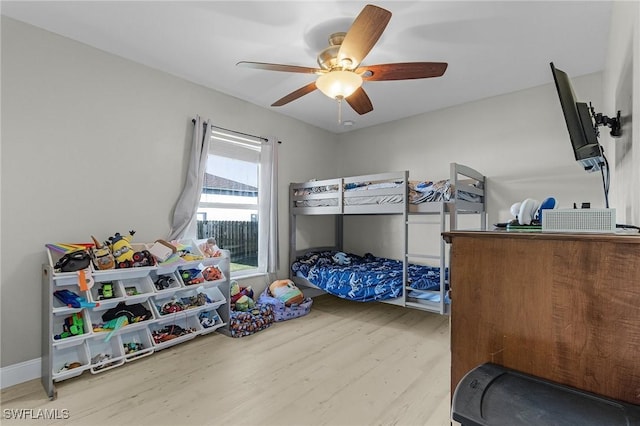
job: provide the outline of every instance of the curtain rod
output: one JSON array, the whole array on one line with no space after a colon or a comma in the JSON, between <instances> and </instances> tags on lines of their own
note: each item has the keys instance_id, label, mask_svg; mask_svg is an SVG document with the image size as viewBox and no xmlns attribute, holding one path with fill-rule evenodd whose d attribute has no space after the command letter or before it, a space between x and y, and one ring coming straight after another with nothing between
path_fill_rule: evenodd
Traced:
<instances>
[{"instance_id":1,"label":"curtain rod","mask_svg":"<svg viewBox=\"0 0 640 426\"><path fill-rule=\"evenodd\" d=\"M213 125L210 125L213 127L222 130L226 131L231 132L245 136L247 136L259 139L265 142L269 141L268 140L267 138L262 137L246 133L236 131ZM192 118L192 123L195 124L196 120ZM278 140L277 143L281 145L282 142Z\"/></svg>"}]
</instances>

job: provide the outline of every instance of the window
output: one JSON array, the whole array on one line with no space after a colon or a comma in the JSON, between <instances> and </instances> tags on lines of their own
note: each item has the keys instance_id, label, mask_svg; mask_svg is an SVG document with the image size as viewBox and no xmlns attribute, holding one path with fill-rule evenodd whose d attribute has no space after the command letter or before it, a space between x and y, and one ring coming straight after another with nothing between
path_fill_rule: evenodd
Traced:
<instances>
[{"instance_id":1,"label":"window","mask_svg":"<svg viewBox=\"0 0 640 426\"><path fill-rule=\"evenodd\" d=\"M213 237L220 248L231 251L231 276L240 276L267 271L269 225L270 209L276 207L271 204L271 194L273 182L271 169L273 160L267 140L226 130L222 131L213 127L200 201L197 212L197 235L198 239Z\"/></svg>"}]
</instances>

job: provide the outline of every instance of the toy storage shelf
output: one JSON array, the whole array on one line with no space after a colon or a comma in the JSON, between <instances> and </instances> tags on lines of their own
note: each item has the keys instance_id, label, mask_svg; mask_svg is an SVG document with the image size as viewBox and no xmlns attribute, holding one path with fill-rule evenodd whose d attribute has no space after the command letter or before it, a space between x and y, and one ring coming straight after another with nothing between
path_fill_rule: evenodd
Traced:
<instances>
[{"instance_id":1,"label":"toy storage shelf","mask_svg":"<svg viewBox=\"0 0 640 426\"><path fill-rule=\"evenodd\" d=\"M228 335L230 258L229 252L223 249L221 257L207 258L192 265L179 265L181 267L215 266L222 272L222 278L214 281L203 281L195 285L185 285L177 265L171 267L164 265L148 267L116 269L93 273L93 286L87 291L81 291L77 281L77 273L56 273L51 262L42 266L42 349L43 347L41 381L50 399L58 397L54 383L76 377L87 371L93 374L99 374L151 355L155 352L216 331ZM144 321L126 325L112 332L100 331L96 326L102 322L102 314L121 303L129 305L140 303L152 313L152 317ZM165 314L158 310L161 305L173 299L188 298L195 299L200 292L207 296L207 302L180 312ZM66 290L76 293L88 302L99 303L99 306L76 308L66 306L52 294L58 290ZM170 329L178 325L190 333L165 341L155 341L164 327ZM63 335L63 326L74 319L82 319L81 333ZM163 285L155 285L162 276L166 278Z\"/></svg>"}]
</instances>

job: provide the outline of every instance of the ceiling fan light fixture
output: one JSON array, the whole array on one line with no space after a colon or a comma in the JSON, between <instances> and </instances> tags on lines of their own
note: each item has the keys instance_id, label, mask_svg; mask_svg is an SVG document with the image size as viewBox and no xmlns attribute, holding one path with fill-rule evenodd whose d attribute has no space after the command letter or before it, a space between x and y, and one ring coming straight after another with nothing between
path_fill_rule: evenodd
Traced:
<instances>
[{"instance_id":1,"label":"ceiling fan light fixture","mask_svg":"<svg viewBox=\"0 0 640 426\"><path fill-rule=\"evenodd\" d=\"M322 75L316 80L316 87L327 96L333 99L342 99L346 98L352 94L362 85L363 81L362 77L358 74L352 71L340 70L335 70Z\"/></svg>"}]
</instances>

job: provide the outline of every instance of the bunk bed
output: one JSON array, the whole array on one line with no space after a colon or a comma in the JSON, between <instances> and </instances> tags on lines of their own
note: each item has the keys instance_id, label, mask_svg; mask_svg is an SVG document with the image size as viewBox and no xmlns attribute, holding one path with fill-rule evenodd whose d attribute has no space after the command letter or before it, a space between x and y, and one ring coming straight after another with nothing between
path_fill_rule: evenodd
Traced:
<instances>
[{"instance_id":1,"label":"bunk bed","mask_svg":"<svg viewBox=\"0 0 640 426\"><path fill-rule=\"evenodd\" d=\"M480 218L479 229L486 229L486 180L483 174L470 167L455 163L450 163L450 178L436 181L411 180L408 171L393 172L310 181L290 184L289 193L290 228L290 256L291 278L294 283L312 294L329 293L346 299L363 302L377 301L444 314L449 314L448 252L445 241L439 238L439 253L435 255L408 253L409 228L414 223L410 219L424 215L435 217L441 233L456 228L459 214L474 214ZM397 253L400 260L380 258L371 253L360 255L343 252L343 218L347 215L402 215L403 253ZM297 216L330 215L335 217L335 246L297 250ZM435 260L438 266L425 265L427 259Z\"/></svg>"}]
</instances>

